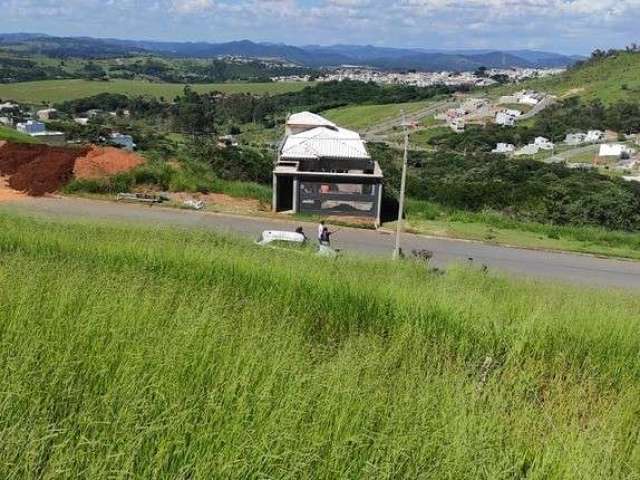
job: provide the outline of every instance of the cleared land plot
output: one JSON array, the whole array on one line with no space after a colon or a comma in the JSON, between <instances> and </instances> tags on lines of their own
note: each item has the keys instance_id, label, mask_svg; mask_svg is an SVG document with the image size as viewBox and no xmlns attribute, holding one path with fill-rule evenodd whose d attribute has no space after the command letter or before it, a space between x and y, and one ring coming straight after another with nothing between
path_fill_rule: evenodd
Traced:
<instances>
[{"instance_id":1,"label":"cleared land plot","mask_svg":"<svg viewBox=\"0 0 640 480\"><path fill-rule=\"evenodd\" d=\"M461 268L435 275L418 263L342 259L332 262L298 252L264 249L213 234L97 224L56 224L0 215L0 341L0 435L7 440L0 450L1 478L55 477L128 478L494 478L632 478L639 469L637 406L640 391L640 332L638 295L512 281Z\"/></svg>"},{"instance_id":2,"label":"cleared land plot","mask_svg":"<svg viewBox=\"0 0 640 480\"><path fill-rule=\"evenodd\" d=\"M366 129L388 120L400 117L403 110L407 114L414 113L428 107L433 102L410 102L412 103L392 104L351 106L328 110L323 112L322 115L341 126L358 130Z\"/></svg>"},{"instance_id":3,"label":"cleared land plot","mask_svg":"<svg viewBox=\"0 0 640 480\"><path fill-rule=\"evenodd\" d=\"M170 100L182 93L185 85L177 84L155 83L133 80L113 80L108 82L79 80L50 80L44 81L18 83L12 84L0 84L0 99L10 99L17 102L37 104L46 103L54 103L91 96L106 92L111 93L127 94L135 96L142 95L149 95L163 98ZM200 93L215 91L227 93L249 93L258 95L271 94L277 94L300 90L311 84L303 83L225 83L221 84L200 84L191 86L194 90Z\"/></svg>"}]
</instances>

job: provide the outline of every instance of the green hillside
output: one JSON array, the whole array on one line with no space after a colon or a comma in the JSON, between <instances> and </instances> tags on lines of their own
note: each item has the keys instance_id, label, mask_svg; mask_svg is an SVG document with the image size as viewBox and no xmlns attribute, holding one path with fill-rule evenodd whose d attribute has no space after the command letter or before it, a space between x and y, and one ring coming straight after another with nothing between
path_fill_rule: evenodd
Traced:
<instances>
[{"instance_id":1,"label":"green hillside","mask_svg":"<svg viewBox=\"0 0 640 480\"><path fill-rule=\"evenodd\" d=\"M500 94L524 88L530 88L555 94L561 97L577 95L586 100L599 99L606 103L610 103L623 100L628 101L640 101L640 53L619 52L616 56L592 61L586 65L572 69L559 76L543 79L529 81L514 87L496 89L493 93Z\"/></svg>"},{"instance_id":2,"label":"green hillside","mask_svg":"<svg viewBox=\"0 0 640 480\"><path fill-rule=\"evenodd\" d=\"M9 99L17 102L34 104L49 103L55 103L107 93L127 94L135 96L140 95L148 95L172 99L183 92L184 85L165 83L153 83L141 80L126 80L94 81L75 79L69 80L51 80L6 84L0 84L0 99ZM272 95L302 90L308 84L300 82L298 83L222 83L193 85L193 90L202 93L217 91L228 93L249 93L259 95L271 94Z\"/></svg>"},{"instance_id":3,"label":"green hillside","mask_svg":"<svg viewBox=\"0 0 640 480\"><path fill-rule=\"evenodd\" d=\"M636 478L640 467L638 399L640 395L640 299L634 294L517 281L458 267L440 275L417 263L342 258L335 261L287 250L261 249L250 243L208 233L97 224L69 224L27 220L6 213L0 215L0 478L288 478L305 479L372 478L601 479Z\"/></svg>"},{"instance_id":4,"label":"green hillside","mask_svg":"<svg viewBox=\"0 0 640 480\"><path fill-rule=\"evenodd\" d=\"M427 107L430 102L426 101L414 102L394 104L372 105L355 105L327 110L322 112L322 115L341 126L354 129L365 129L387 120L400 117L403 110L407 115L423 109Z\"/></svg>"},{"instance_id":5,"label":"green hillside","mask_svg":"<svg viewBox=\"0 0 640 480\"><path fill-rule=\"evenodd\" d=\"M20 143L37 143L35 139L28 135L19 132L13 129L1 126L0 127L0 141L8 141Z\"/></svg>"}]
</instances>

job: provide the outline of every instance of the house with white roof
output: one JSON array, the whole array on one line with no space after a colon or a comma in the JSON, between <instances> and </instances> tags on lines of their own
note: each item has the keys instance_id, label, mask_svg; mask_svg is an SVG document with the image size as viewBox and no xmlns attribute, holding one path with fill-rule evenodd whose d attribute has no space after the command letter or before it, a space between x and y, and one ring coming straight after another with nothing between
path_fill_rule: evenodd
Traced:
<instances>
[{"instance_id":1,"label":"house with white roof","mask_svg":"<svg viewBox=\"0 0 640 480\"><path fill-rule=\"evenodd\" d=\"M539 149L544 150L551 150L555 148L555 145L548 139L544 137L537 137L534 141L534 145L538 147Z\"/></svg>"},{"instance_id":2,"label":"house with white roof","mask_svg":"<svg viewBox=\"0 0 640 480\"><path fill-rule=\"evenodd\" d=\"M466 128L466 122L464 118L455 118L449 123L449 127L456 133L464 133Z\"/></svg>"},{"instance_id":3,"label":"house with white roof","mask_svg":"<svg viewBox=\"0 0 640 480\"><path fill-rule=\"evenodd\" d=\"M623 144L601 144L598 157L615 157L620 158L624 155L630 155L634 153L633 149Z\"/></svg>"},{"instance_id":4,"label":"house with white roof","mask_svg":"<svg viewBox=\"0 0 640 480\"><path fill-rule=\"evenodd\" d=\"M16 124L16 129L20 132L25 134L32 135L40 134L46 132L46 127L44 123L36 121L30 120L25 122Z\"/></svg>"},{"instance_id":5,"label":"house with white roof","mask_svg":"<svg viewBox=\"0 0 640 480\"><path fill-rule=\"evenodd\" d=\"M586 143L586 139L587 135L584 133L571 133L566 135L564 142L565 144L573 146L580 145L584 143Z\"/></svg>"},{"instance_id":6,"label":"house with white roof","mask_svg":"<svg viewBox=\"0 0 640 480\"><path fill-rule=\"evenodd\" d=\"M58 116L58 112L56 109L52 108L48 108L46 109L40 110L36 112L36 118L41 121L47 121L56 119Z\"/></svg>"},{"instance_id":7,"label":"house with white roof","mask_svg":"<svg viewBox=\"0 0 640 480\"><path fill-rule=\"evenodd\" d=\"M109 143L116 145L126 150L132 151L137 147L132 136L119 133L120 132L115 132L110 135L109 139Z\"/></svg>"},{"instance_id":8,"label":"house with white roof","mask_svg":"<svg viewBox=\"0 0 640 480\"><path fill-rule=\"evenodd\" d=\"M498 112L495 119L495 123L498 125L507 127L511 127L515 126L516 122L516 117L509 114L505 112Z\"/></svg>"},{"instance_id":9,"label":"house with white roof","mask_svg":"<svg viewBox=\"0 0 640 480\"><path fill-rule=\"evenodd\" d=\"M492 153L497 154L510 154L515 152L515 147L513 144L503 143L498 143L495 149L492 150Z\"/></svg>"},{"instance_id":10,"label":"house with white roof","mask_svg":"<svg viewBox=\"0 0 640 480\"><path fill-rule=\"evenodd\" d=\"M273 209L277 212L286 212L369 217L379 224L381 211L383 174L378 163L371 158L365 143L357 132L342 128L321 116L308 112L290 115L285 127L285 136L281 143L276 164L273 173Z\"/></svg>"},{"instance_id":11,"label":"house with white roof","mask_svg":"<svg viewBox=\"0 0 640 480\"><path fill-rule=\"evenodd\" d=\"M597 130L591 130L587 132L585 139L585 143L596 143L601 141L605 139L605 134L603 131Z\"/></svg>"}]
</instances>

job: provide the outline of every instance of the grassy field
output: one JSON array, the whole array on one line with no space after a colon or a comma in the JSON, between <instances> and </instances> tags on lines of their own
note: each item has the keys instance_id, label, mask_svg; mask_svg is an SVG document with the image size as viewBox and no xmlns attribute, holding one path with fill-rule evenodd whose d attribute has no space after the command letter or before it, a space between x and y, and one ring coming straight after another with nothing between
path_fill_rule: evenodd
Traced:
<instances>
[{"instance_id":1,"label":"grassy field","mask_svg":"<svg viewBox=\"0 0 640 480\"><path fill-rule=\"evenodd\" d=\"M33 137L19 132L11 128L0 126L0 141L8 141L20 143L38 143Z\"/></svg>"},{"instance_id":2,"label":"grassy field","mask_svg":"<svg viewBox=\"0 0 640 480\"><path fill-rule=\"evenodd\" d=\"M407 228L416 233L438 236L472 240L522 247L567 251L640 260L640 233L621 232L592 227L558 226L512 220L497 212L481 212L447 211L434 203L410 199L407 203ZM396 224L390 223L387 227L392 228Z\"/></svg>"},{"instance_id":3,"label":"grassy field","mask_svg":"<svg viewBox=\"0 0 640 480\"><path fill-rule=\"evenodd\" d=\"M380 123L400 116L403 110L408 114L416 112L427 107L432 102L410 102L412 103L395 104L373 105L350 106L333 109L322 112L322 115L341 126L358 130L366 129Z\"/></svg>"},{"instance_id":4,"label":"grassy field","mask_svg":"<svg viewBox=\"0 0 640 480\"><path fill-rule=\"evenodd\" d=\"M630 101L640 101L640 54L621 53L615 57L604 59L582 68L570 70L563 75L528 81L516 86L502 87L491 91L495 96L525 88L552 93L561 96L579 95L586 100L599 99L606 103L610 103L621 100Z\"/></svg>"},{"instance_id":5,"label":"grassy field","mask_svg":"<svg viewBox=\"0 0 640 480\"><path fill-rule=\"evenodd\" d=\"M182 93L184 86L179 84L153 83L137 80L113 80L108 82L79 80L49 80L47 81L29 82L9 84L0 84L0 99L9 99L17 102L34 104L55 103L95 95L106 92L134 95L150 95L164 98L169 100ZM200 93L214 91L229 93L276 94L299 90L310 84L302 83L226 83L224 84L201 84L191 86L194 90Z\"/></svg>"},{"instance_id":6,"label":"grassy field","mask_svg":"<svg viewBox=\"0 0 640 480\"><path fill-rule=\"evenodd\" d=\"M428 273L424 265L343 258L335 262L305 254L266 249L207 233L89 224L64 224L22 219L5 213L0 214L0 471L1 478L371 478L602 479L637 478L640 462L638 398L640 394L640 301L637 295L512 281L470 270L452 269L443 275Z\"/></svg>"}]
</instances>

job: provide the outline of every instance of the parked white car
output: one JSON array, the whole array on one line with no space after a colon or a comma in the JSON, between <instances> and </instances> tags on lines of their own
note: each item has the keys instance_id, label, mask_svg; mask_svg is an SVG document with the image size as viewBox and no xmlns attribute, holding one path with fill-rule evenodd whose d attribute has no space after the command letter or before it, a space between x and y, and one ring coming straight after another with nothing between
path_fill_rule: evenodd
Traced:
<instances>
[{"instance_id":1,"label":"parked white car","mask_svg":"<svg viewBox=\"0 0 640 480\"><path fill-rule=\"evenodd\" d=\"M304 234L299 233L295 232L285 231L264 231L258 239L256 243L262 246L266 246L275 242L282 242L287 244L296 245L304 245L307 239Z\"/></svg>"}]
</instances>

